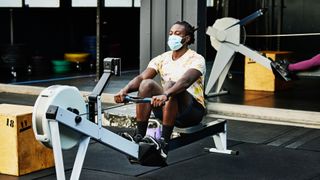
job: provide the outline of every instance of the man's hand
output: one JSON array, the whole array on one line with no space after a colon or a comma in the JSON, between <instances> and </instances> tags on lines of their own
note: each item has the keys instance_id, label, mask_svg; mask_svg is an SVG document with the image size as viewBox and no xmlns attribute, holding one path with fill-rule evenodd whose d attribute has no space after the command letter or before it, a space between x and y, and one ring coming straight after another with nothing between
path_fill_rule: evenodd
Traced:
<instances>
[{"instance_id":1,"label":"man's hand","mask_svg":"<svg viewBox=\"0 0 320 180\"><path fill-rule=\"evenodd\" d=\"M158 96L154 96L152 97L152 101L151 103L153 107L160 107L165 105L165 103L168 99L167 95L156 95Z\"/></svg>"},{"instance_id":2,"label":"man's hand","mask_svg":"<svg viewBox=\"0 0 320 180\"><path fill-rule=\"evenodd\" d=\"M124 103L125 101L124 97L127 95L127 92L122 89L114 96L114 101L117 103Z\"/></svg>"}]
</instances>

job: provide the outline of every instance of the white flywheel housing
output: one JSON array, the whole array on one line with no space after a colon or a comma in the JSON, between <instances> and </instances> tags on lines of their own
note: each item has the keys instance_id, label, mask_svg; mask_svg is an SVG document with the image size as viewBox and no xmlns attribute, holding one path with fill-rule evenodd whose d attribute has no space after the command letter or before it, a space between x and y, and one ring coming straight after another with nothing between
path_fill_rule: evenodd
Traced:
<instances>
[{"instance_id":1,"label":"white flywheel housing","mask_svg":"<svg viewBox=\"0 0 320 180\"><path fill-rule=\"evenodd\" d=\"M237 44L239 40L238 41L240 33L239 24L237 28L233 28L227 29L229 27L238 22L240 21L237 19L232 18L228 17L226 17L221 19L216 20L212 27L214 29L215 29L216 34L212 36L210 36L211 45L218 51L220 48L221 43L225 41L230 42ZM232 31L234 32L229 32Z\"/></svg>"},{"instance_id":2,"label":"white flywheel housing","mask_svg":"<svg viewBox=\"0 0 320 180\"><path fill-rule=\"evenodd\" d=\"M54 134L51 134L48 120L46 117L46 113L50 105L53 105L66 109L70 107L78 110L80 114L86 113L86 106L85 102L78 89L75 87L69 86L55 85L47 88L41 92L36 101L34 106L32 118L33 129L36 139L46 146L52 148L51 136L54 136ZM66 126L59 124L60 136L61 145L62 149L69 149L77 145L81 137L81 134ZM71 118L70 121L74 121Z\"/></svg>"}]
</instances>

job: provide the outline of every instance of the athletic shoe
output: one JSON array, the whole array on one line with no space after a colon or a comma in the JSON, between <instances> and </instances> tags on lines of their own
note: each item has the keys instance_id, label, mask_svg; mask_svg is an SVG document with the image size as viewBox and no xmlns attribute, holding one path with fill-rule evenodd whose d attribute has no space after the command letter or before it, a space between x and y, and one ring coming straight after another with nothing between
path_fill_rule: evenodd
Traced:
<instances>
[{"instance_id":1,"label":"athletic shoe","mask_svg":"<svg viewBox=\"0 0 320 180\"><path fill-rule=\"evenodd\" d=\"M166 159L167 159L168 147L167 143L165 143L163 139L157 140L154 138L150 136L147 136L143 138L139 144L139 162L141 165L148 166L167 166Z\"/></svg>"},{"instance_id":2,"label":"athletic shoe","mask_svg":"<svg viewBox=\"0 0 320 180\"><path fill-rule=\"evenodd\" d=\"M157 140L154 138L150 136L148 136L144 137L141 141L141 142L154 144L154 145L156 149L159 153L163 160L166 160L167 159L168 149L168 143L165 142L164 138L161 137L159 140Z\"/></svg>"},{"instance_id":3,"label":"athletic shoe","mask_svg":"<svg viewBox=\"0 0 320 180\"><path fill-rule=\"evenodd\" d=\"M133 142L138 143L144 138L139 134L134 135L136 136L131 136L129 133L125 132L120 134L122 135L121 136L126 139ZM131 164L135 164L139 163L139 160L136 158L129 156L127 156L128 159Z\"/></svg>"},{"instance_id":4,"label":"athletic shoe","mask_svg":"<svg viewBox=\"0 0 320 180\"><path fill-rule=\"evenodd\" d=\"M141 134L136 134L133 138L133 140L137 143L139 143L143 138Z\"/></svg>"},{"instance_id":5,"label":"athletic shoe","mask_svg":"<svg viewBox=\"0 0 320 180\"><path fill-rule=\"evenodd\" d=\"M160 138L158 141L160 145L160 154L165 160L167 158L168 152L168 143L163 139L165 138Z\"/></svg>"},{"instance_id":6,"label":"athletic shoe","mask_svg":"<svg viewBox=\"0 0 320 180\"><path fill-rule=\"evenodd\" d=\"M129 133L125 132L120 134L122 135L121 136L126 139L133 142L138 143L144 138L139 134L134 135L136 136L131 136Z\"/></svg>"},{"instance_id":7,"label":"athletic shoe","mask_svg":"<svg viewBox=\"0 0 320 180\"><path fill-rule=\"evenodd\" d=\"M271 61L271 65L273 72L274 73L276 77L280 77L284 79L286 81L290 81L292 80L290 71L288 70L288 66L290 63L286 60L274 60L276 61Z\"/></svg>"}]
</instances>

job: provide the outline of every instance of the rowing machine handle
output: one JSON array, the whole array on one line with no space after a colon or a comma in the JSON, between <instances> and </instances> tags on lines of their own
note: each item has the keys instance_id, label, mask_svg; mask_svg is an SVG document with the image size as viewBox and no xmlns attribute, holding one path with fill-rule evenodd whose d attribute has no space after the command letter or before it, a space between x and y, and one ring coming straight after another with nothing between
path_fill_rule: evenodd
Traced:
<instances>
[{"instance_id":1,"label":"rowing machine handle","mask_svg":"<svg viewBox=\"0 0 320 180\"><path fill-rule=\"evenodd\" d=\"M130 96L126 96L124 97L125 101L125 102L129 102L140 103L151 103L152 98L143 98Z\"/></svg>"}]
</instances>

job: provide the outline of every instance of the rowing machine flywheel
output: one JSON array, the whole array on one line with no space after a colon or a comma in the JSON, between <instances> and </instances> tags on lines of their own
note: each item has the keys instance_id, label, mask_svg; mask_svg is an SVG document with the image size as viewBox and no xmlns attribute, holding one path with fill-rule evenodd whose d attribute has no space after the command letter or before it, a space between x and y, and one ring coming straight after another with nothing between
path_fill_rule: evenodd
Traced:
<instances>
[{"instance_id":1,"label":"rowing machine flywheel","mask_svg":"<svg viewBox=\"0 0 320 180\"><path fill-rule=\"evenodd\" d=\"M79 114L86 114L86 105L84 100L79 91L76 87L60 85L55 85L47 88L42 91L38 97L35 103L33 111L32 119L33 129L36 139L46 146L52 148L51 136L54 136L54 134L51 134L48 120L46 117L46 113L50 105L54 105L60 108L68 109L69 108L75 109L79 111ZM69 149L77 145L81 137L81 134L59 123L59 128L61 145L62 149Z\"/></svg>"}]
</instances>

